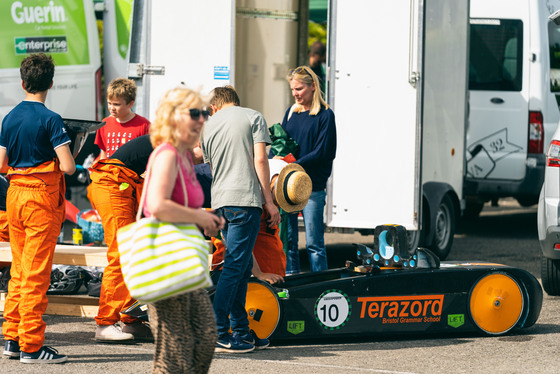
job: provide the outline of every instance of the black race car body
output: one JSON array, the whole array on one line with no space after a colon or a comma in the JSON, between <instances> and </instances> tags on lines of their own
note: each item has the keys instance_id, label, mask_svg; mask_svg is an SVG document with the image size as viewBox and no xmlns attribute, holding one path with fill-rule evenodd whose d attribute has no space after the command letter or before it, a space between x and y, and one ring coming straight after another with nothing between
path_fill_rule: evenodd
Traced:
<instances>
[{"instance_id":1,"label":"black race car body","mask_svg":"<svg viewBox=\"0 0 560 374\"><path fill-rule=\"evenodd\" d=\"M344 337L374 336L386 334L439 333L455 333L479 331L490 334L502 334L516 328L524 328L534 325L541 311L543 293L540 285L533 275L523 270L498 264L478 263L442 262L438 268L412 269L374 267L365 273L360 269L352 266L315 273L307 273L285 277L285 283L274 287L254 279L249 284L246 307L249 315L250 327L261 337L268 337L273 340Z\"/></svg>"},{"instance_id":2,"label":"black race car body","mask_svg":"<svg viewBox=\"0 0 560 374\"><path fill-rule=\"evenodd\" d=\"M494 335L504 334L512 330L530 327L536 323L542 307L543 295L541 285L533 275L524 270L499 264L479 262L441 262L431 251L420 248L409 250L406 231L402 226L386 225L375 228L373 249L361 244L357 245L357 258L362 262L358 266L349 260L343 268L286 276L281 284L270 285L255 278L249 281L245 306L249 320L249 327L260 337L275 340L322 339L346 337L373 337L385 335L410 334L480 333ZM219 274L213 273L215 283ZM213 296L214 287L208 293Z\"/></svg>"}]
</instances>

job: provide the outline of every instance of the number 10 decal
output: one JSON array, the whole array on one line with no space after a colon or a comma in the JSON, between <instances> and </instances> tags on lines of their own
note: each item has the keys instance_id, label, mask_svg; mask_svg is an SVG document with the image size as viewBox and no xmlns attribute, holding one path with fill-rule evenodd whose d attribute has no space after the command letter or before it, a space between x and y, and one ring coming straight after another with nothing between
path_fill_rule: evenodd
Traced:
<instances>
[{"instance_id":1,"label":"number 10 decal","mask_svg":"<svg viewBox=\"0 0 560 374\"><path fill-rule=\"evenodd\" d=\"M348 320L351 314L351 304L347 295L341 291L337 290L327 290L319 297L315 305L315 316L318 322L326 329L334 330L335 329L340 329Z\"/></svg>"}]
</instances>

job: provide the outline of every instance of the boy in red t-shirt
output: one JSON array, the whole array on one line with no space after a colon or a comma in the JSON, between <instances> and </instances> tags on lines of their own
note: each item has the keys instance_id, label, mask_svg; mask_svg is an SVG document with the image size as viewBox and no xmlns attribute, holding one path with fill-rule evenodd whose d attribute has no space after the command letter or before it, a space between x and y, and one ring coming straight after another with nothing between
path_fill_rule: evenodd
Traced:
<instances>
[{"instance_id":1,"label":"boy in red t-shirt","mask_svg":"<svg viewBox=\"0 0 560 374\"><path fill-rule=\"evenodd\" d=\"M127 142L135 138L149 133L149 126L150 122L145 118L132 112L132 108L136 97L136 86L133 80L123 78L117 78L109 83L107 90L107 102L110 116L103 119L106 123L102 128L97 131L95 142L99 147L101 151L99 159L109 158L120 147Z\"/></svg>"}]
</instances>

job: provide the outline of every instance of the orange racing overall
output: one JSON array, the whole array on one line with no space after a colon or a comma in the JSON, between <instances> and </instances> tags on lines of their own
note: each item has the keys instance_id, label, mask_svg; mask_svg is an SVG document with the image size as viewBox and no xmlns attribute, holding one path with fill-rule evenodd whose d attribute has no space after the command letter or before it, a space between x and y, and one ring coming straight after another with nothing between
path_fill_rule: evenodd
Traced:
<instances>
[{"instance_id":1,"label":"orange racing overall","mask_svg":"<svg viewBox=\"0 0 560 374\"><path fill-rule=\"evenodd\" d=\"M125 323L131 323L139 321L126 315L121 316L120 312L134 303L124 282L121 270L117 239L117 230L120 228L136 221L136 215L142 190L143 180L133 171L127 168L124 163L117 159L106 159L96 162L90 169L92 182L89 187L88 195L93 207L100 215L104 231L104 239L108 247L107 254L108 263L103 274L98 313L95 319L98 325L112 325L121 320Z\"/></svg>"},{"instance_id":2,"label":"orange racing overall","mask_svg":"<svg viewBox=\"0 0 560 374\"><path fill-rule=\"evenodd\" d=\"M21 350L27 352L37 352L43 345L46 325L42 318L48 303L46 293L49 287L54 251L65 215L65 202L64 197L65 187L64 176L60 170L58 159L28 168L10 168L7 175L11 185L8 189L6 202L12 258L11 277L8 288L8 294L5 302L3 330L4 339L18 341Z\"/></svg>"}]
</instances>

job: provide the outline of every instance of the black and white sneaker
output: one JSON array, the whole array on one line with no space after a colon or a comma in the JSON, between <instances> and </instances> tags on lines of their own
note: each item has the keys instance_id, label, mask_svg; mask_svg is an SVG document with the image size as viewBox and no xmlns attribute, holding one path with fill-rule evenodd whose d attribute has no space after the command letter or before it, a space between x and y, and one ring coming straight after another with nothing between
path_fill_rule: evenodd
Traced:
<instances>
[{"instance_id":1,"label":"black and white sneaker","mask_svg":"<svg viewBox=\"0 0 560 374\"><path fill-rule=\"evenodd\" d=\"M31 353L21 351L20 358L20 363L37 364L53 364L66 362L69 358L65 355L60 355L56 349L47 346L43 346L39 351Z\"/></svg>"},{"instance_id":2,"label":"black and white sneaker","mask_svg":"<svg viewBox=\"0 0 560 374\"><path fill-rule=\"evenodd\" d=\"M11 340L7 340L6 339L4 348L3 355L9 358L19 358L20 356L20 350L19 343L16 341Z\"/></svg>"}]
</instances>

